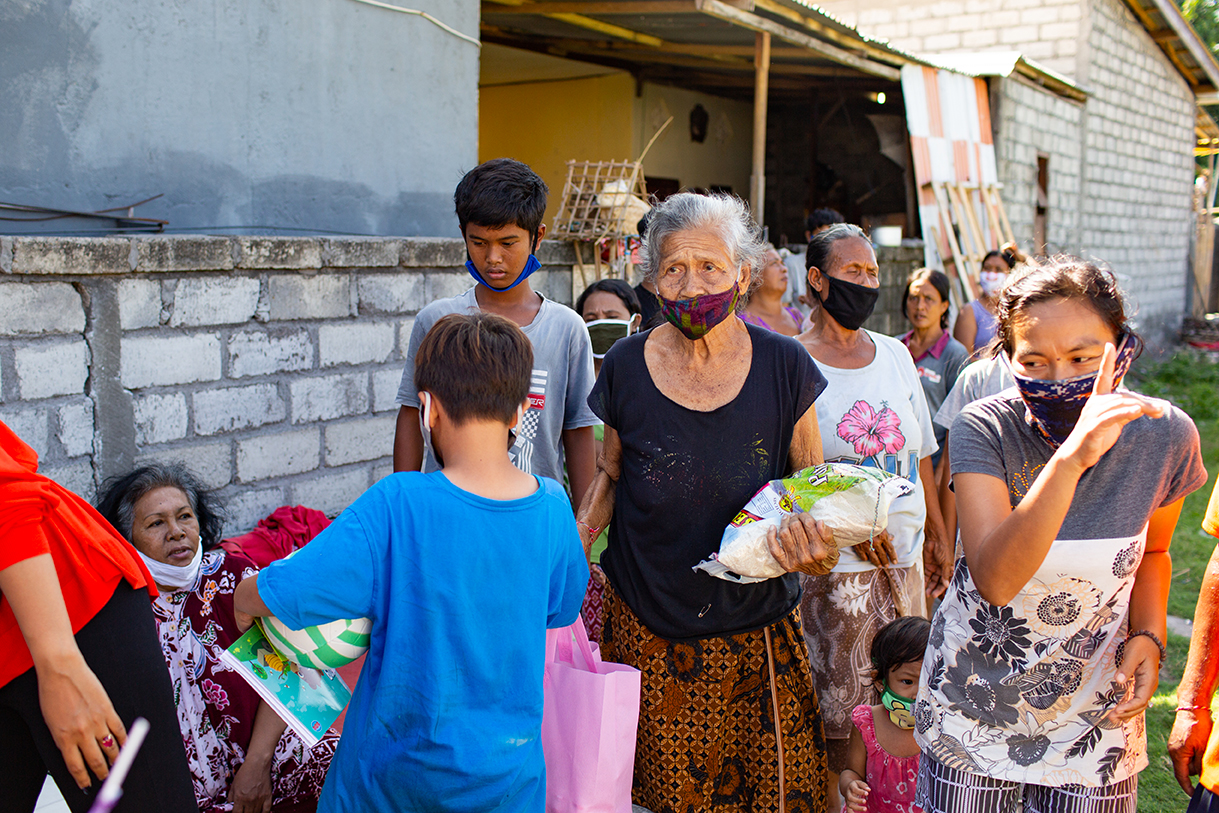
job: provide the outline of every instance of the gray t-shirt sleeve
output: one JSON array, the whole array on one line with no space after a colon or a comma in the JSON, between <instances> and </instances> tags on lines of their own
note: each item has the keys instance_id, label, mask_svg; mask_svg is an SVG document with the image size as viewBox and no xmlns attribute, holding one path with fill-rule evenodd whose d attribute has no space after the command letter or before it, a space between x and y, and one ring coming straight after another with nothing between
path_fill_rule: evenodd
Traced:
<instances>
[{"instance_id":1,"label":"gray t-shirt sleeve","mask_svg":"<svg viewBox=\"0 0 1219 813\"><path fill-rule=\"evenodd\" d=\"M404 406L418 408L420 404L417 390L414 381L414 360L420 344L433 323L432 318L425 318L422 312L413 324L401 380L395 403Z\"/></svg>"},{"instance_id":2,"label":"gray t-shirt sleeve","mask_svg":"<svg viewBox=\"0 0 1219 813\"><path fill-rule=\"evenodd\" d=\"M594 367L590 341L587 330L580 321L578 328L570 331L568 339L568 372L564 408L563 430L592 426L602 423L593 412L587 402L595 380Z\"/></svg>"},{"instance_id":3,"label":"gray t-shirt sleeve","mask_svg":"<svg viewBox=\"0 0 1219 813\"><path fill-rule=\"evenodd\" d=\"M948 392L953 389L962 372L969 362L969 352L961 343L954 341L949 342L944 352L945 359L944 382Z\"/></svg>"},{"instance_id":4,"label":"gray t-shirt sleeve","mask_svg":"<svg viewBox=\"0 0 1219 813\"><path fill-rule=\"evenodd\" d=\"M1002 428L995 416L983 403L968 404L956 417L950 428L948 443L952 476L964 473L977 473L990 475L1006 482L1007 471L1004 465L1002 448L999 439Z\"/></svg>"},{"instance_id":5,"label":"gray t-shirt sleeve","mask_svg":"<svg viewBox=\"0 0 1219 813\"><path fill-rule=\"evenodd\" d=\"M1170 449L1179 450L1174 456L1179 462L1168 478L1165 487L1165 493L1160 503L1160 507L1170 505L1203 486L1207 480L1207 474L1203 464L1199 436L1196 426L1186 413L1172 405L1169 414L1160 420L1170 420Z\"/></svg>"},{"instance_id":6,"label":"gray t-shirt sleeve","mask_svg":"<svg viewBox=\"0 0 1219 813\"><path fill-rule=\"evenodd\" d=\"M911 405L919 426L922 439L920 450L920 455L925 458L933 455L940 449L935 434L932 419L926 396L913 360L907 350L904 354L906 363L902 365L902 374L905 379L905 387L911 394Z\"/></svg>"},{"instance_id":7,"label":"gray t-shirt sleeve","mask_svg":"<svg viewBox=\"0 0 1219 813\"><path fill-rule=\"evenodd\" d=\"M972 382L979 378L981 371L988 361L982 360L965 365L958 373L955 381L934 417L934 422L946 429L951 429L954 421L963 408L974 399Z\"/></svg>"}]
</instances>

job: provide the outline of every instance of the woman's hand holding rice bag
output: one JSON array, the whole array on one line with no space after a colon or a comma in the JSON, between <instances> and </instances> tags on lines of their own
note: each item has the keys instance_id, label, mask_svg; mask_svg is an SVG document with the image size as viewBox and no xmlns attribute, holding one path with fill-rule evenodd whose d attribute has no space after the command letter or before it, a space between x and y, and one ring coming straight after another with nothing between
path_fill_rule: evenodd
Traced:
<instances>
[{"instance_id":1,"label":"woman's hand holding rice bag","mask_svg":"<svg viewBox=\"0 0 1219 813\"><path fill-rule=\"evenodd\" d=\"M772 553L768 539L773 531L777 535L784 516L806 513L830 531L829 536L839 549L872 542L873 556L878 555L888 541L887 526L889 507L895 498L913 492L911 484L904 479L875 468L843 463L829 463L808 468L783 479L771 481L754 496L725 530L718 553L693 568L727 580L750 583L782 575L787 571Z\"/></svg>"}]
</instances>

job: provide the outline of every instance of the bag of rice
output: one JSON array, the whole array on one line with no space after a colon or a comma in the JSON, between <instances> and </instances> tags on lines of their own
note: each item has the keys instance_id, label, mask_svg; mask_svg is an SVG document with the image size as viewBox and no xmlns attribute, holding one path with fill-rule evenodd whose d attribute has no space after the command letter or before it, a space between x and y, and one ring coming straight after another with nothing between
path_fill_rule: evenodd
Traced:
<instances>
[{"instance_id":1,"label":"bag of rice","mask_svg":"<svg viewBox=\"0 0 1219 813\"><path fill-rule=\"evenodd\" d=\"M784 515L806 513L830 527L840 550L865 542L886 529L890 505L895 498L914 492L912 484L905 479L876 468L844 463L830 463L807 468L786 478L771 481L754 495L725 530L718 553L693 568L723 579L740 583L753 583L783 575L784 571L770 554L766 539L769 529L778 529Z\"/></svg>"}]
</instances>

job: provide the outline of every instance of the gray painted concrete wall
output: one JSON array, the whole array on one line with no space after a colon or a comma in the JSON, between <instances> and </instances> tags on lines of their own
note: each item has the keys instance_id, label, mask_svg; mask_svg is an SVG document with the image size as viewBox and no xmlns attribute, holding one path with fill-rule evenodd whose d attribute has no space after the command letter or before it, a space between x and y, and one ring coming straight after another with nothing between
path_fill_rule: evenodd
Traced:
<instances>
[{"instance_id":1,"label":"gray painted concrete wall","mask_svg":"<svg viewBox=\"0 0 1219 813\"><path fill-rule=\"evenodd\" d=\"M0 418L39 453L42 472L89 500L100 482L149 459L184 461L227 502L233 517L227 532L241 533L280 504L305 504L334 516L391 468L397 389L415 313L433 299L458 294L474 284L464 268L464 245L457 239L292 238L179 236L166 238L0 238ZM543 267L529 282L553 300L571 304L571 244L545 241L538 251Z\"/></svg>"},{"instance_id":2,"label":"gray painted concrete wall","mask_svg":"<svg viewBox=\"0 0 1219 813\"><path fill-rule=\"evenodd\" d=\"M216 226L270 226L376 235L457 235L450 196L462 172L477 164L478 47L445 32L425 19L346 0L126 0L117 3L64 0L19 0L0 3L0 170L0 201L93 211L164 193L166 197L137 209L136 215L170 220L171 227L202 232ZM479 6L472 0L387 0L392 4L424 10L465 34L478 36ZM0 233L29 233L35 226L0 222ZM43 228L82 227L59 220Z\"/></svg>"}]
</instances>

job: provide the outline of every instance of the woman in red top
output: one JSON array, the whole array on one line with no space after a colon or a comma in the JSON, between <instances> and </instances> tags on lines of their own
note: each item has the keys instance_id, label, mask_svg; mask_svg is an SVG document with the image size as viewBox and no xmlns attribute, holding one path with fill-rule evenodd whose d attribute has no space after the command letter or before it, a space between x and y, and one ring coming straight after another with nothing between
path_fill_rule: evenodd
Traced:
<instances>
[{"instance_id":1,"label":"woman in red top","mask_svg":"<svg viewBox=\"0 0 1219 813\"><path fill-rule=\"evenodd\" d=\"M177 724L169 678L158 646L149 597L156 589L134 550L83 500L37 472L37 454L0 421L0 741L3 745L4 767L0 772L0 798L7 810L33 810L48 770L73 812L89 809L97 782L105 777L126 737L126 725L141 716L149 720L152 729L124 785L124 794L116 810L192 810L195 802Z\"/></svg>"}]
</instances>

